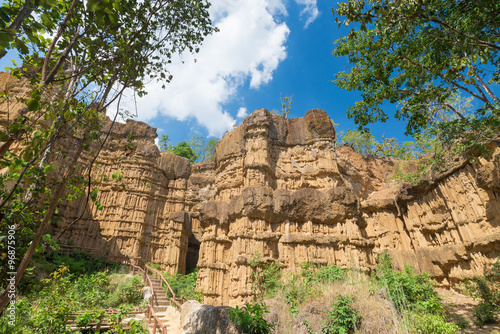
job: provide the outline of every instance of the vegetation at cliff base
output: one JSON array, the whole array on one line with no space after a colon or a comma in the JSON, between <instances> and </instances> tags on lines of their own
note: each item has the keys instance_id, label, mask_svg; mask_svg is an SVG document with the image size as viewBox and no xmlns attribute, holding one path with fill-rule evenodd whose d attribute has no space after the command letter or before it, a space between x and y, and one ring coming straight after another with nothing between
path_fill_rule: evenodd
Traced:
<instances>
[{"instance_id":1,"label":"vegetation at cliff base","mask_svg":"<svg viewBox=\"0 0 500 334\"><path fill-rule=\"evenodd\" d=\"M394 269L389 255L385 252L380 254L377 260L378 265L372 275L368 276L354 268L344 270L334 265L316 265L312 263L302 263L298 272L282 272L278 275L276 269L280 267L271 262L264 262L254 259L254 285L257 301L264 300L271 311L278 315L274 325L278 333L286 333L301 330L311 333L359 333L382 332L407 333L457 333L459 326L451 322L456 320L447 313L435 288L436 284L426 273L418 273L413 267L407 266L401 271Z\"/></svg>"},{"instance_id":2,"label":"vegetation at cliff base","mask_svg":"<svg viewBox=\"0 0 500 334\"><path fill-rule=\"evenodd\" d=\"M108 333L120 333L124 332L121 320L128 316L130 311L138 308L143 309L144 305L142 294L144 283L142 277L123 273L119 264L106 263L104 259L88 253L82 252L65 254L55 251L46 256L35 259L35 267L26 274L21 283L20 296L16 299L14 327L6 314L0 317L0 332L17 334L26 333L76 333L69 328L70 324L81 327L94 327L106 317L111 323L112 328ZM148 333L141 321L134 320L129 324L131 333ZM118 313L108 317L105 311L110 308L118 309Z\"/></svg>"}]
</instances>

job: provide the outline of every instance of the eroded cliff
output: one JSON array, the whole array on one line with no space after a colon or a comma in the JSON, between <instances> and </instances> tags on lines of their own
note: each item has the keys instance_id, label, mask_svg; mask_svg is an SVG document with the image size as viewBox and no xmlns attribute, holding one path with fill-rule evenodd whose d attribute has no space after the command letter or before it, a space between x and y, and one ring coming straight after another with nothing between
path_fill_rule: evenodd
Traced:
<instances>
[{"instance_id":1,"label":"eroded cliff","mask_svg":"<svg viewBox=\"0 0 500 334\"><path fill-rule=\"evenodd\" d=\"M374 267L377 254L388 249L399 267L409 264L429 272L445 285L456 282L463 276L481 274L500 252L500 146L494 143L490 146L491 155L472 164L460 159L450 162L443 171L420 185L402 187L390 178L398 161L360 155L348 147L335 147L335 131L325 111L317 109L309 110L304 117L286 120L263 109L255 111L238 127L226 134L217 146L214 161L190 165L187 159L160 152L155 144L156 130L145 123L128 120L125 124L114 124L109 137L92 167L92 178L102 210L83 197L74 202L60 204L59 216L51 226L50 232L78 245L102 249L112 255L139 256L172 272L199 267L198 287L209 305L236 305L253 297L250 261L258 254L262 261L278 261L285 270L294 270L303 262L352 266L368 272ZM101 144L98 140L79 160L80 172L85 176ZM10 94L27 94L15 82L7 81L2 89ZM60 143L63 152L72 152L78 138L65 138ZM1 105L4 121L7 107L22 113L23 105ZM104 119L101 140L112 124Z\"/></svg>"},{"instance_id":2,"label":"eroded cliff","mask_svg":"<svg viewBox=\"0 0 500 334\"><path fill-rule=\"evenodd\" d=\"M208 304L221 305L236 305L251 298L255 292L251 287L251 261L258 253L262 261L278 261L285 270L295 270L303 262L352 266L368 271L374 267L377 254L386 249L390 251L397 265L411 264L430 273L446 286L462 277L481 273L500 253L500 217L499 185L500 149L492 143L492 156L471 164L459 159L423 185L402 187L389 179L397 161L364 156L347 147L335 147L335 133L326 112L316 109L308 111L304 117L287 120L262 109L255 111L238 127L224 136L217 147L214 162L190 165L186 159L159 152L153 142L155 130L142 123L130 121L124 125L118 125L115 135L100 157L96 173L107 175L107 180L100 183L102 212L91 205L85 220L76 224L65 237L81 245L100 247L114 254L141 256L144 260L159 264L171 271L184 271L186 267L199 267L198 286ZM69 206L56 231L68 223L82 205L82 200ZM122 139L134 133L144 134L128 142ZM118 183L111 175L116 172L123 173L123 179Z\"/></svg>"}]
</instances>

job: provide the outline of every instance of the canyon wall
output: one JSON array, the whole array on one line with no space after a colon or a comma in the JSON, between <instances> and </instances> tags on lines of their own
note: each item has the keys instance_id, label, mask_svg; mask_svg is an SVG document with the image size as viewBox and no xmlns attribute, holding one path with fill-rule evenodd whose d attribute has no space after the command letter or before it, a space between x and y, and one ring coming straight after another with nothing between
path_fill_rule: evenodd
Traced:
<instances>
[{"instance_id":1,"label":"canyon wall","mask_svg":"<svg viewBox=\"0 0 500 334\"><path fill-rule=\"evenodd\" d=\"M79 173L84 176L91 174L98 204L84 197L61 204L49 230L55 236L80 246L99 248L111 255L126 255L157 264L170 272L184 272L198 266L198 287L208 304L233 306L253 298L251 260L280 263L284 270L295 270L304 262L352 267L368 272L375 267L377 254L388 249L399 269L408 264L429 272L443 285L453 284L465 276L481 274L500 253L500 147L497 142L490 145L491 155L472 163L460 158L449 162L441 172L430 175L426 181L416 186L402 185L390 178L402 162L393 159L364 156L345 146L335 147L335 130L325 111L317 109L309 110L304 117L287 119L260 109L255 111L238 127L226 134L217 146L213 162L190 164L187 159L159 151L155 143L156 129L144 123L130 120L123 124L103 119L100 139L85 150L79 162ZM22 104L9 104L0 101L0 126L8 126L6 115L25 112ZM0 88L5 94L28 94L18 83L0 78ZM64 138L58 143L62 154L71 155L80 138ZM109 132L110 136L101 150L101 142Z\"/></svg>"},{"instance_id":2,"label":"canyon wall","mask_svg":"<svg viewBox=\"0 0 500 334\"><path fill-rule=\"evenodd\" d=\"M114 255L140 256L146 261L156 263L173 273L198 266L198 286L208 304L219 305L237 305L253 297L251 260L266 262L278 261L284 270L295 270L304 262L352 267L368 272L375 267L377 254L388 249L396 266L402 268L406 263L429 272L444 286L458 281L463 277L482 273L500 253L500 174L500 147L491 144L492 156L470 164L462 159L450 162L440 174L431 175L428 180L417 186L404 186L390 179L394 170L401 161L364 156L345 146L335 147L335 131L326 113L317 109L308 111L304 117L287 120L260 108L251 114L241 125L225 135L217 146L214 161L190 165L187 159L160 152L154 144L155 130L144 123L129 121L125 124L117 124L111 140L100 155L95 170L95 175L106 175L106 180L99 180L101 211L90 203L84 218L63 235L79 245L102 248ZM63 217L53 229L56 234L81 212L85 200L67 205ZM121 180L112 179L114 172L122 175Z\"/></svg>"}]
</instances>

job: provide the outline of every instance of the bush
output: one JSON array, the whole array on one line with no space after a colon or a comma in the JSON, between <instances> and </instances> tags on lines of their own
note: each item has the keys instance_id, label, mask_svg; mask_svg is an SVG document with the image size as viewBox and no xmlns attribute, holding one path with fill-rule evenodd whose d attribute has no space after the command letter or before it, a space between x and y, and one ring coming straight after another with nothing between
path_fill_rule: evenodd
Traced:
<instances>
[{"instance_id":1,"label":"bush","mask_svg":"<svg viewBox=\"0 0 500 334\"><path fill-rule=\"evenodd\" d=\"M495 313L495 307L491 304L484 301L481 301L475 308L474 312L475 324L480 327L482 328L484 324L493 323L496 321L494 311Z\"/></svg>"},{"instance_id":2,"label":"bush","mask_svg":"<svg viewBox=\"0 0 500 334\"><path fill-rule=\"evenodd\" d=\"M320 267L317 273L317 276L320 282L324 283L328 283L339 280L342 280L346 278L344 271L340 268L334 265L328 265L326 266Z\"/></svg>"},{"instance_id":3,"label":"bush","mask_svg":"<svg viewBox=\"0 0 500 334\"><path fill-rule=\"evenodd\" d=\"M353 333L356 328L361 320L361 315L350 305L354 298L350 297L341 295L337 297L337 298L332 305L332 309L326 312L327 316L322 328L322 334L342 334Z\"/></svg>"},{"instance_id":4,"label":"bush","mask_svg":"<svg viewBox=\"0 0 500 334\"><path fill-rule=\"evenodd\" d=\"M300 265L301 267L301 275L304 283L322 283L324 284L333 282L339 280L345 279L346 276L343 270L335 265L328 265L319 267L309 262L305 262Z\"/></svg>"},{"instance_id":5,"label":"bush","mask_svg":"<svg viewBox=\"0 0 500 334\"><path fill-rule=\"evenodd\" d=\"M266 263L261 261L261 257L258 253L254 255L250 264L253 270L252 275L253 282L251 287L258 292L263 294L267 297L272 297L277 290L281 287L281 280L282 276L281 271L281 265L276 262Z\"/></svg>"},{"instance_id":6,"label":"bush","mask_svg":"<svg viewBox=\"0 0 500 334\"><path fill-rule=\"evenodd\" d=\"M244 333L249 334L266 334L271 333L274 327L274 324L270 323L263 317L265 313L269 313L265 304L263 302L259 303L249 303L240 309L238 306L234 309L229 310L228 314L230 318L234 323L238 325L239 329Z\"/></svg>"},{"instance_id":7,"label":"bush","mask_svg":"<svg viewBox=\"0 0 500 334\"><path fill-rule=\"evenodd\" d=\"M90 307L107 307L106 302L109 292L108 293L109 281L107 276L107 272L99 272L92 275L87 275L79 277L73 284L74 288L74 292L72 293L72 297L80 302L81 306L85 308Z\"/></svg>"},{"instance_id":8,"label":"bush","mask_svg":"<svg viewBox=\"0 0 500 334\"><path fill-rule=\"evenodd\" d=\"M202 302L203 295L196 290L196 286L198 270L199 269L195 269L194 271L185 275L182 275L178 273L172 274L165 272L163 274L176 296L177 297L184 297L190 300L196 300ZM170 298L172 293L168 292ZM167 290L166 286L163 287Z\"/></svg>"},{"instance_id":9,"label":"bush","mask_svg":"<svg viewBox=\"0 0 500 334\"><path fill-rule=\"evenodd\" d=\"M144 283L141 277L137 276L130 277L125 277L116 284L109 285L110 295L107 301L110 307L117 307L124 304L127 305L132 305L139 304L142 299L142 290L144 286Z\"/></svg>"},{"instance_id":10,"label":"bush","mask_svg":"<svg viewBox=\"0 0 500 334\"><path fill-rule=\"evenodd\" d=\"M472 280L475 284L473 288L473 293L480 298L480 302L475 309L474 315L476 324L480 327L488 323L495 323L496 321L495 314L498 310L500 306L500 256L490 269L485 273L484 277L476 277Z\"/></svg>"},{"instance_id":11,"label":"bush","mask_svg":"<svg viewBox=\"0 0 500 334\"><path fill-rule=\"evenodd\" d=\"M420 334L452 334L457 332L459 328L458 326L452 323L446 321L445 318L440 315L422 312L410 312L408 317L410 322L410 326L413 331Z\"/></svg>"},{"instance_id":12,"label":"bush","mask_svg":"<svg viewBox=\"0 0 500 334\"><path fill-rule=\"evenodd\" d=\"M410 266L405 266L404 270L400 272L395 270L391 266L391 258L387 252L382 252L378 257L377 277L382 285L387 288L387 292L390 299L400 314L409 309L417 309L426 312L436 313L442 311L443 308L440 303L440 299L435 288L435 283L430 277L428 273L415 273L415 269Z\"/></svg>"}]
</instances>

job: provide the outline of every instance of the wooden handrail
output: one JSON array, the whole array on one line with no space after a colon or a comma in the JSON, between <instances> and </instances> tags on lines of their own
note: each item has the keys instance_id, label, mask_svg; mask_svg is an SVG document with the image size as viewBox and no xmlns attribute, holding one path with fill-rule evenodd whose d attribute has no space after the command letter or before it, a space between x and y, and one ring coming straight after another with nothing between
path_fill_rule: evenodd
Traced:
<instances>
[{"instance_id":1,"label":"wooden handrail","mask_svg":"<svg viewBox=\"0 0 500 334\"><path fill-rule=\"evenodd\" d=\"M176 298L175 294L166 280L161 273L157 270L147 265L144 266L149 270L150 270L154 273L156 278L159 278L156 276L159 276L161 281L163 281L167 286L167 290L169 290L174 298Z\"/></svg>"},{"instance_id":2,"label":"wooden handrail","mask_svg":"<svg viewBox=\"0 0 500 334\"><path fill-rule=\"evenodd\" d=\"M167 287L166 295L168 299L168 291L173 295L169 299L171 306L173 302L179 309L181 306L183 301L187 301L186 297L177 298L171 287L167 281L159 271L147 265L141 257L132 258L125 256L102 255L102 250L95 248L83 247L71 245L60 245L60 249L64 252L74 251L76 249L82 250L91 253L95 253L106 258L120 260L123 264L128 263L129 265L129 269L134 275L135 271L142 272L145 283L150 287L151 293L151 299L146 311L146 318L148 321L148 325L152 317L154 321L153 330L153 334L156 334L156 328L159 327L162 334L167 334L167 329L158 318L154 310L153 304L155 298L155 294L151 280L148 273L150 270L154 277L159 278L162 284L165 283ZM133 263L134 261L138 263L141 261L145 269Z\"/></svg>"},{"instance_id":3,"label":"wooden handrail","mask_svg":"<svg viewBox=\"0 0 500 334\"><path fill-rule=\"evenodd\" d=\"M153 334L155 334L157 326L159 326L162 334L167 334L167 330L165 326L161 322L158 318L154 310L153 304L155 297L155 292L150 278L148 274L148 269L145 270L138 266L130 263L130 267L135 271L136 269L143 272L143 277L147 285L149 285L151 292L151 297L150 302L147 307L146 317L148 321L148 325L151 321L151 316L154 320L153 329Z\"/></svg>"},{"instance_id":4,"label":"wooden handrail","mask_svg":"<svg viewBox=\"0 0 500 334\"><path fill-rule=\"evenodd\" d=\"M156 332L156 327L159 326L162 334L167 334L167 330L165 326L158 318L156 314L152 305L150 305L152 304L148 305L148 315L147 313L148 319L148 324L151 320L151 318L152 316L154 321L153 330L153 334L157 333Z\"/></svg>"}]
</instances>

